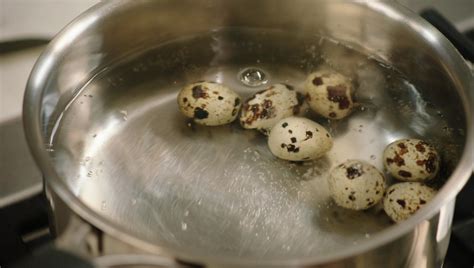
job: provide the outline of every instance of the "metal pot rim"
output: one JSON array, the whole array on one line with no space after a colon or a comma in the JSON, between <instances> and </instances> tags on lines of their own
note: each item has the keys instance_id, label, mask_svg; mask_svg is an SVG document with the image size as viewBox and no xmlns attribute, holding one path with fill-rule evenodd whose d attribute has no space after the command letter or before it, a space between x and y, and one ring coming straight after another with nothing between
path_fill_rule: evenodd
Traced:
<instances>
[{"instance_id":1,"label":"metal pot rim","mask_svg":"<svg viewBox=\"0 0 474 268\"><path fill-rule=\"evenodd\" d=\"M388 243L406 234L421 222L430 218L438 212L443 205L452 200L465 184L471 175L473 168L473 152L468 148L474 148L473 110L472 106L474 89L472 76L469 84L464 85L464 92L460 92L462 99L467 122L466 145L458 165L436 197L415 215L404 222L393 226L376 234L372 238L362 242L356 246L350 246L328 255L284 260L266 260L268 261L200 255L198 256L187 255L160 247L151 241L136 237L117 224L101 216L90 208L74 195L53 168L44 144L40 115L41 99L49 71L53 66L56 51L63 49L71 35L77 34L93 21L95 17L105 15L117 6L122 4L122 1L103 1L83 13L60 32L48 46L37 61L27 83L23 109L23 118L27 141L38 166L42 171L48 184L72 210L87 221L110 235L147 251L162 253L173 256L184 257L188 260L196 260L196 262L205 262L235 264L252 266L271 265L277 266L319 264L325 263L350 257L370 250ZM388 16L403 18L421 35L428 33L436 38L436 42L441 42L446 50L450 50L449 55L455 63L461 65L460 69L465 76L472 75L469 68L462 57L446 38L434 28L409 10L396 3L367 1L361 3Z\"/></svg>"}]
</instances>

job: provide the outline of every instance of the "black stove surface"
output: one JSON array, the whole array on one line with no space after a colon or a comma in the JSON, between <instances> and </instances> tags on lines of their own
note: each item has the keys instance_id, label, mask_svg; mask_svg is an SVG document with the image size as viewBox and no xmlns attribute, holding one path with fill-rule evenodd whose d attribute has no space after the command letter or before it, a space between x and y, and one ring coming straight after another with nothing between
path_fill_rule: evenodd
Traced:
<instances>
[{"instance_id":1,"label":"black stove surface","mask_svg":"<svg viewBox=\"0 0 474 268\"><path fill-rule=\"evenodd\" d=\"M449 268L474 267L474 178L472 175L467 184L457 197L451 237L447 254L444 265L444 268Z\"/></svg>"}]
</instances>

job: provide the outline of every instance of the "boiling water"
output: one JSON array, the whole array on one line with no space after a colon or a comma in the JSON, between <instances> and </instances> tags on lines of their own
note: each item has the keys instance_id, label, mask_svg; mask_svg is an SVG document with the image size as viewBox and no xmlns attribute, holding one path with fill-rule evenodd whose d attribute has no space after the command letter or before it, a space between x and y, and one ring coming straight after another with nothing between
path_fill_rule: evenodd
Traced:
<instances>
[{"instance_id":1,"label":"boiling water","mask_svg":"<svg viewBox=\"0 0 474 268\"><path fill-rule=\"evenodd\" d=\"M407 137L420 137L443 147L441 151L454 154L460 150L458 144L439 144L439 140L459 134L446 123L442 115L402 74L370 57L325 38L246 30L225 30L195 37L184 38L131 56L102 71L84 87L64 112L55 132L53 156L57 164L57 169L77 196L96 211L139 237L183 253L187 252L274 259L326 254L335 250L363 242L392 224L379 206L359 213L336 207L328 195L326 179L330 168L348 159L362 159L382 169L381 155L386 145L397 139ZM205 127L193 124L179 113L176 98L178 92L184 85L201 80L214 81L232 88L245 99L274 83L287 83L300 90L308 73L323 67L330 67L350 77L356 86L354 94L357 105L351 116L341 121L331 121L310 113L306 116L325 126L335 138L335 145L326 157L313 162L298 164L279 160L272 156L267 147L265 138L255 131L242 129L237 123L216 127ZM445 132L439 134L431 130L445 128Z\"/></svg>"}]
</instances>

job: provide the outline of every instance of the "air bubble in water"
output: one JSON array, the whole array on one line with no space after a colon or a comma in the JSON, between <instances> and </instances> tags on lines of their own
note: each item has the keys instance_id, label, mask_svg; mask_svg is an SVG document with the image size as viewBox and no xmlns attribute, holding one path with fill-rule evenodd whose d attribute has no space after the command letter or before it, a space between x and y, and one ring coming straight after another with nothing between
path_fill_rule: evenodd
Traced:
<instances>
[{"instance_id":1,"label":"air bubble in water","mask_svg":"<svg viewBox=\"0 0 474 268\"><path fill-rule=\"evenodd\" d=\"M181 228L183 231L187 230L187 224L184 222L181 223Z\"/></svg>"},{"instance_id":2,"label":"air bubble in water","mask_svg":"<svg viewBox=\"0 0 474 268\"><path fill-rule=\"evenodd\" d=\"M120 110L120 114L121 114L124 121L127 121L128 117L128 112L126 110L122 110L121 112Z\"/></svg>"},{"instance_id":3,"label":"air bubble in water","mask_svg":"<svg viewBox=\"0 0 474 268\"><path fill-rule=\"evenodd\" d=\"M54 152L53 144L49 143L47 144L45 144L46 150L48 152Z\"/></svg>"},{"instance_id":4,"label":"air bubble in water","mask_svg":"<svg viewBox=\"0 0 474 268\"><path fill-rule=\"evenodd\" d=\"M263 85L265 85L268 81L267 74L266 76L265 72L258 68L252 67L251 67L244 69L239 75L239 80L244 84L251 87L255 87Z\"/></svg>"}]
</instances>

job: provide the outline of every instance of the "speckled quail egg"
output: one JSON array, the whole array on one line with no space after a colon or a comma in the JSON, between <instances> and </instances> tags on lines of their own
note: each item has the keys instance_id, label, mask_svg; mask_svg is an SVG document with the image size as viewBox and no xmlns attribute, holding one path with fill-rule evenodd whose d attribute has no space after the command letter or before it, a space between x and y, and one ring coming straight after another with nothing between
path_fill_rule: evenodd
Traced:
<instances>
[{"instance_id":1,"label":"speckled quail egg","mask_svg":"<svg viewBox=\"0 0 474 268\"><path fill-rule=\"evenodd\" d=\"M289 117L279 121L274 125L269 134L268 143L270 150L276 157L287 160L294 161L304 161L316 159L321 157L332 148L333 144L332 138L325 128L317 123L305 118L299 117Z\"/></svg>"},{"instance_id":2,"label":"speckled quail egg","mask_svg":"<svg viewBox=\"0 0 474 268\"><path fill-rule=\"evenodd\" d=\"M365 162L357 160L348 160L333 169L330 174L328 182L330 193L336 204L347 209L358 210L363 210L373 206L379 202L383 197L384 191L386 186L384 176L373 166Z\"/></svg>"},{"instance_id":3,"label":"speckled quail egg","mask_svg":"<svg viewBox=\"0 0 474 268\"><path fill-rule=\"evenodd\" d=\"M307 79L304 87L307 100L311 109L317 113L329 119L341 119L349 115L353 107L352 93L353 89L351 81L345 76L336 72L328 70L322 70L310 74Z\"/></svg>"},{"instance_id":4,"label":"speckled quail egg","mask_svg":"<svg viewBox=\"0 0 474 268\"><path fill-rule=\"evenodd\" d=\"M424 181L432 179L437 173L439 169L439 157L434 147L421 140L415 139L401 139L389 144L384 151L383 156L384 165L387 171L395 178L404 181Z\"/></svg>"},{"instance_id":5,"label":"speckled quail egg","mask_svg":"<svg viewBox=\"0 0 474 268\"><path fill-rule=\"evenodd\" d=\"M281 84L275 84L264 90L257 93L247 100L243 105L240 117L241 126L247 129L256 129L267 135L272 127L280 120L289 116L298 115L305 110L305 99L304 95L294 90L292 86Z\"/></svg>"},{"instance_id":6,"label":"speckled quail egg","mask_svg":"<svg viewBox=\"0 0 474 268\"><path fill-rule=\"evenodd\" d=\"M241 98L232 90L220 84L211 82L198 82L185 86L178 95L178 101L179 109L186 117L191 118L198 124L209 126L215 126L229 123L235 120L238 115L239 110L241 106Z\"/></svg>"},{"instance_id":7,"label":"speckled quail egg","mask_svg":"<svg viewBox=\"0 0 474 268\"><path fill-rule=\"evenodd\" d=\"M391 186L387 189L383 202L384 211L393 221L398 222L405 220L417 211L435 196L436 192L435 190L419 182L405 182L401 183L398 183Z\"/></svg>"}]
</instances>

